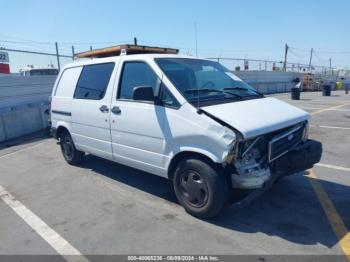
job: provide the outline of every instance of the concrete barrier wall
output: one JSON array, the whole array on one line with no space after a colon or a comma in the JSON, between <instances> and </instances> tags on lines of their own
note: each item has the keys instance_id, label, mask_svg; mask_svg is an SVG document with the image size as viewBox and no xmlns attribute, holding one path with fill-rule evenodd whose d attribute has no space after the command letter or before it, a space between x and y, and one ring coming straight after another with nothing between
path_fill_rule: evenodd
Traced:
<instances>
[{"instance_id":1,"label":"concrete barrier wall","mask_svg":"<svg viewBox=\"0 0 350 262\"><path fill-rule=\"evenodd\" d=\"M49 97L55 81L56 76L34 76L30 77L12 76L0 76L0 142L34 132L44 129L48 126L47 115L45 111L49 106ZM277 72L255 71L236 71L232 72L262 93L266 94L288 92L296 84L292 81L297 77L303 80L303 74L291 72Z\"/></svg>"},{"instance_id":2,"label":"concrete barrier wall","mask_svg":"<svg viewBox=\"0 0 350 262\"><path fill-rule=\"evenodd\" d=\"M48 101L50 95L55 81L57 76L33 76L29 77L15 76L0 76L0 108L12 107L14 106L28 104L44 102Z\"/></svg>"},{"instance_id":3,"label":"concrete barrier wall","mask_svg":"<svg viewBox=\"0 0 350 262\"><path fill-rule=\"evenodd\" d=\"M301 81L303 78L303 73L289 72L255 71L233 71L233 73L246 82L263 94L280 93L285 92L289 92L296 84L292 81L298 77Z\"/></svg>"},{"instance_id":4,"label":"concrete barrier wall","mask_svg":"<svg viewBox=\"0 0 350 262\"><path fill-rule=\"evenodd\" d=\"M267 71L233 71L233 73L247 82L252 83L261 83L265 82L269 83L274 82L290 82L298 76L301 80L303 77L303 73L291 72Z\"/></svg>"},{"instance_id":5,"label":"concrete barrier wall","mask_svg":"<svg viewBox=\"0 0 350 262\"><path fill-rule=\"evenodd\" d=\"M45 129L49 125L48 120L48 115L44 112L50 107L48 102L43 103L31 104L8 108L2 109L0 111L0 142L28 134Z\"/></svg>"},{"instance_id":6,"label":"concrete barrier wall","mask_svg":"<svg viewBox=\"0 0 350 262\"><path fill-rule=\"evenodd\" d=\"M233 73L255 88L260 92L266 94L288 92L296 85L293 81L297 77L302 81L304 77L304 73L290 72L268 71L233 71ZM322 83L331 85L334 90L335 88L335 83L337 80L337 75L323 75L319 74L314 76L315 81L324 82Z\"/></svg>"},{"instance_id":7,"label":"concrete barrier wall","mask_svg":"<svg viewBox=\"0 0 350 262\"><path fill-rule=\"evenodd\" d=\"M34 76L30 77L14 76L0 76L0 142L38 131L43 129L48 126L47 114L45 112L49 105L49 100L56 76Z\"/></svg>"}]
</instances>

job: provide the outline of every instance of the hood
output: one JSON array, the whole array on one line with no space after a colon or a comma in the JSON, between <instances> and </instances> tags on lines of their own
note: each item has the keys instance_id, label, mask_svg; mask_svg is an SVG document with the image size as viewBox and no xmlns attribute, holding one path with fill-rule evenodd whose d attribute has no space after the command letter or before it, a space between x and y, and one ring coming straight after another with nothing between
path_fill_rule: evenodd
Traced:
<instances>
[{"instance_id":1,"label":"hood","mask_svg":"<svg viewBox=\"0 0 350 262\"><path fill-rule=\"evenodd\" d=\"M309 119L309 114L302 110L278 99L270 97L269 98L265 98L215 105L203 107L201 109L226 123L241 132L245 139L261 135L305 121Z\"/></svg>"}]
</instances>

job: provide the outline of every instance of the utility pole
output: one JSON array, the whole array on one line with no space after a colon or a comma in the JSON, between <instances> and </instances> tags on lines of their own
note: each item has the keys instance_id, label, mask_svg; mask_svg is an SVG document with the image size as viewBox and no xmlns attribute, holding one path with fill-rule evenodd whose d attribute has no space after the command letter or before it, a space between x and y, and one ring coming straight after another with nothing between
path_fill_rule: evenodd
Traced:
<instances>
[{"instance_id":1,"label":"utility pole","mask_svg":"<svg viewBox=\"0 0 350 262\"><path fill-rule=\"evenodd\" d=\"M72 46L72 59L74 62L75 53L74 46Z\"/></svg>"},{"instance_id":2,"label":"utility pole","mask_svg":"<svg viewBox=\"0 0 350 262\"><path fill-rule=\"evenodd\" d=\"M55 42L56 54L57 59L57 63L58 71L60 71L60 62L59 55L58 44L59 43Z\"/></svg>"},{"instance_id":3,"label":"utility pole","mask_svg":"<svg viewBox=\"0 0 350 262\"><path fill-rule=\"evenodd\" d=\"M313 48L311 48L310 54L309 67L309 71L311 71L311 67L313 52Z\"/></svg>"},{"instance_id":4,"label":"utility pole","mask_svg":"<svg viewBox=\"0 0 350 262\"><path fill-rule=\"evenodd\" d=\"M285 46L285 51L284 62L284 66L283 67L285 73L287 70L287 56L289 47L286 43Z\"/></svg>"},{"instance_id":5,"label":"utility pole","mask_svg":"<svg viewBox=\"0 0 350 262\"><path fill-rule=\"evenodd\" d=\"M196 57L198 57L198 43L197 28L197 24L198 23L194 22L195 36L195 49Z\"/></svg>"},{"instance_id":6,"label":"utility pole","mask_svg":"<svg viewBox=\"0 0 350 262\"><path fill-rule=\"evenodd\" d=\"M90 45L90 51L94 50L93 49L92 45L91 47ZM91 61L93 58L93 56L91 56Z\"/></svg>"},{"instance_id":7,"label":"utility pole","mask_svg":"<svg viewBox=\"0 0 350 262\"><path fill-rule=\"evenodd\" d=\"M331 74L332 68L332 58L329 58L329 71Z\"/></svg>"}]
</instances>

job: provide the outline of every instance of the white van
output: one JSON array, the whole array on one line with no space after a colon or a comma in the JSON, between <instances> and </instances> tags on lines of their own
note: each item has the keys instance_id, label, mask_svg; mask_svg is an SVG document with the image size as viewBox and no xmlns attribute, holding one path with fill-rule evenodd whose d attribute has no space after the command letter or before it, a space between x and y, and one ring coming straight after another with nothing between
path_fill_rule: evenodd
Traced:
<instances>
[{"instance_id":1,"label":"white van","mask_svg":"<svg viewBox=\"0 0 350 262\"><path fill-rule=\"evenodd\" d=\"M233 189L266 189L279 177L299 172L310 168L321 159L322 143L308 139L308 124L309 114L297 108L272 97L265 97L233 74L219 63L208 60L174 54L167 49L149 50L145 47L134 54L124 54L133 52L133 46L116 49L105 49L84 53L81 57L105 57L78 61L66 66L60 73L53 89L51 109L52 132L59 141L65 160L70 164L79 164L86 153L94 155L157 175L171 179L179 202L191 214L198 217L211 217L217 215L225 204Z\"/></svg>"}]
</instances>

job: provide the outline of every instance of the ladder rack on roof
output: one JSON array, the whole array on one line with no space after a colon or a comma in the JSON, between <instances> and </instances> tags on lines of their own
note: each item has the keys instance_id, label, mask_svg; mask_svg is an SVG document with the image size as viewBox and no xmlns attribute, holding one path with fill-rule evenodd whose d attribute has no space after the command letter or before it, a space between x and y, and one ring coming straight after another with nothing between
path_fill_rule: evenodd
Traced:
<instances>
[{"instance_id":1,"label":"ladder rack on roof","mask_svg":"<svg viewBox=\"0 0 350 262\"><path fill-rule=\"evenodd\" d=\"M179 50L177 49L170 48L154 47L148 46L132 45L124 44L126 45L121 45L104 48L98 49L75 54L75 58L99 58L115 56L123 55L128 54L148 54L152 53L171 54L178 54Z\"/></svg>"}]
</instances>

